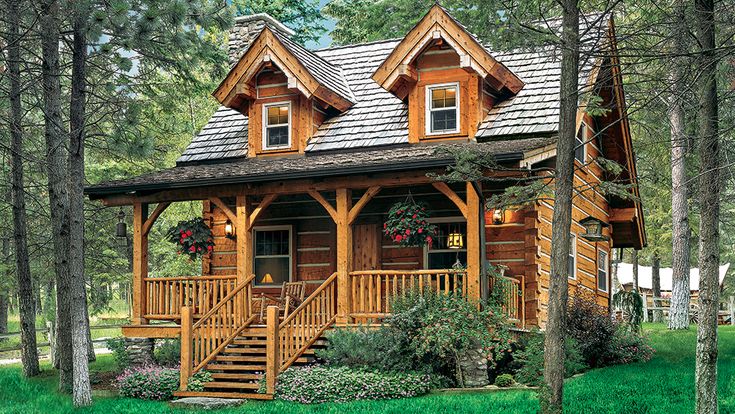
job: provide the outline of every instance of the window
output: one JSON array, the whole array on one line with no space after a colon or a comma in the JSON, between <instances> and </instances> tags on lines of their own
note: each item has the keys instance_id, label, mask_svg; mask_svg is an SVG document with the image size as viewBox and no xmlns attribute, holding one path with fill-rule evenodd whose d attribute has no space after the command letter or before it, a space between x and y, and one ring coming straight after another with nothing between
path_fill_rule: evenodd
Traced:
<instances>
[{"instance_id":1,"label":"window","mask_svg":"<svg viewBox=\"0 0 735 414\"><path fill-rule=\"evenodd\" d=\"M290 281L291 277L291 230L290 226L274 226L272 227L260 227L254 229L254 270L256 277L256 284L280 284Z\"/></svg>"},{"instance_id":2,"label":"window","mask_svg":"<svg viewBox=\"0 0 735 414\"><path fill-rule=\"evenodd\" d=\"M587 125L584 123L582 123L577 133L575 141L575 148L574 155L576 160L583 164L585 163L586 153L585 146L586 148L587 134Z\"/></svg>"},{"instance_id":3,"label":"window","mask_svg":"<svg viewBox=\"0 0 735 414\"><path fill-rule=\"evenodd\" d=\"M597 286L600 291L608 292L608 252L599 250L598 252L597 279Z\"/></svg>"},{"instance_id":4,"label":"window","mask_svg":"<svg viewBox=\"0 0 735 414\"><path fill-rule=\"evenodd\" d=\"M437 226L437 235L430 246L425 246L425 260L424 264L426 269L451 269L458 260L465 267L467 263L466 238L467 231L466 228L466 223L457 218L450 219L438 219L429 221ZM450 249L447 245L449 234L458 232L463 235L463 249Z\"/></svg>"},{"instance_id":5,"label":"window","mask_svg":"<svg viewBox=\"0 0 735 414\"><path fill-rule=\"evenodd\" d=\"M291 146L290 129L291 106L289 102L266 105L263 108L263 124L264 128L263 133L264 150L275 149L288 148Z\"/></svg>"},{"instance_id":6,"label":"window","mask_svg":"<svg viewBox=\"0 0 735 414\"><path fill-rule=\"evenodd\" d=\"M572 279L576 279L576 234L570 234L570 245L568 261L568 277Z\"/></svg>"},{"instance_id":7,"label":"window","mask_svg":"<svg viewBox=\"0 0 735 414\"><path fill-rule=\"evenodd\" d=\"M426 90L426 134L439 134L454 133L459 131L459 86L457 83L449 84L428 86Z\"/></svg>"}]
</instances>

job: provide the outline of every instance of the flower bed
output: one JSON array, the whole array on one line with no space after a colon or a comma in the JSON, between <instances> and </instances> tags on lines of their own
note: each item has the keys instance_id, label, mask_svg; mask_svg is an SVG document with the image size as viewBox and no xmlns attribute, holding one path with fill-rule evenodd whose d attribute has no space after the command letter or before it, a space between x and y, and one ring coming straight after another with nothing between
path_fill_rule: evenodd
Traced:
<instances>
[{"instance_id":1,"label":"flower bed","mask_svg":"<svg viewBox=\"0 0 735 414\"><path fill-rule=\"evenodd\" d=\"M121 395L127 397L148 400L170 400L173 396L173 392L177 391L179 387L179 368L168 368L152 365L127 368L116 378L115 383Z\"/></svg>"},{"instance_id":2,"label":"flower bed","mask_svg":"<svg viewBox=\"0 0 735 414\"><path fill-rule=\"evenodd\" d=\"M358 400L373 400L403 398L416 396L428 393L431 388L432 382L430 375L411 373L390 373L366 371L342 367L310 366L306 367L291 367L279 376L276 391L277 398L306 404L311 404L327 402L346 402Z\"/></svg>"}]
</instances>

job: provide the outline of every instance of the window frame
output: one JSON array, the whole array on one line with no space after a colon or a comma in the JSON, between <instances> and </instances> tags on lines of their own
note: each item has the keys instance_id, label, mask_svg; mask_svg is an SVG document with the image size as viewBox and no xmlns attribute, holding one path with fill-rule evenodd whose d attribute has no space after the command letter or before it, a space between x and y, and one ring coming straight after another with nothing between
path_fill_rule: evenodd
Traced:
<instances>
[{"instance_id":1,"label":"window frame","mask_svg":"<svg viewBox=\"0 0 735 414\"><path fill-rule=\"evenodd\" d=\"M427 136L437 136L460 133L461 129L460 110L460 82L449 82L447 83L425 85L425 132ZM432 131L432 123L431 114L435 111L447 110L450 108L442 108L434 110L432 107L431 90L436 89L447 88L452 86L455 90L455 108L456 125L454 130Z\"/></svg>"},{"instance_id":2,"label":"window frame","mask_svg":"<svg viewBox=\"0 0 735 414\"><path fill-rule=\"evenodd\" d=\"M583 121L577 131L575 136L575 140L574 159L584 165L586 163L587 155L586 146L587 148L587 134L588 128L587 124ZM577 153L578 149L581 149L581 160L577 157ZM580 134L582 136L580 139Z\"/></svg>"},{"instance_id":3,"label":"window frame","mask_svg":"<svg viewBox=\"0 0 735 414\"><path fill-rule=\"evenodd\" d=\"M597 281L596 286L597 290L604 292L609 292L609 278L610 272L609 253L604 250L598 250L596 267L597 269L596 273L597 273L596 277ZM600 289L600 274L601 270L605 275L604 279L605 281L605 289ZM604 263L604 269L600 267L600 255L604 255L605 260Z\"/></svg>"},{"instance_id":4,"label":"window frame","mask_svg":"<svg viewBox=\"0 0 735 414\"><path fill-rule=\"evenodd\" d=\"M422 266L424 270L438 270L436 269L428 269L429 261L429 254L434 253L452 253L467 252L467 230L465 230L464 239L464 249L436 249L431 251L430 253L428 244L423 246L423 266ZM440 217L430 218L426 221L431 224L450 223L466 223L466 219L461 216L452 216L450 217Z\"/></svg>"},{"instance_id":5,"label":"window frame","mask_svg":"<svg viewBox=\"0 0 735 414\"><path fill-rule=\"evenodd\" d=\"M288 277L286 282L293 282L293 262L294 258L293 251L293 225L272 225L270 226L255 226L252 230L252 247L253 267L252 271L254 274L255 270L256 260L259 258L279 258L288 257ZM289 235L288 246L289 252L288 256L284 255L263 255L259 256L256 254L257 244L257 232L274 231L279 231L281 230L287 230ZM266 284L256 282L255 286L267 287L280 286L280 283Z\"/></svg>"},{"instance_id":6,"label":"window frame","mask_svg":"<svg viewBox=\"0 0 735 414\"><path fill-rule=\"evenodd\" d=\"M567 262L567 264L570 257L573 261L573 267L572 272L568 275L568 279L573 280L577 280L577 265L578 267L577 258L577 242L578 242L576 234L570 232L570 249ZM569 269L566 270L569 272Z\"/></svg>"},{"instance_id":7,"label":"window frame","mask_svg":"<svg viewBox=\"0 0 735 414\"><path fill-rule=\"evenodd\" d=\"M292 105L291 101L283 101L281 102L264 103L262 106L262 148L264 151L290 149L292 146ZM267 134L268 128L284 127L284 124L268 125L268 108L275 107L279 107L282 106L288 106L288 122L285 126L287 127L288 135L288 141L287 145L271 146L268 145L268 136Z\"/></svg>"}]
</instances>

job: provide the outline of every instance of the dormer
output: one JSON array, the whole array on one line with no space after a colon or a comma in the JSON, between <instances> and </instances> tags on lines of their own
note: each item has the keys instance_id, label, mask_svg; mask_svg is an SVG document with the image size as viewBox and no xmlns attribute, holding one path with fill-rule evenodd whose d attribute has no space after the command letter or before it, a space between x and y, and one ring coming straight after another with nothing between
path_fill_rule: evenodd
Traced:
<instances>
[{"instance_id":1,"label":"dormer","mask_svg":"<svg viewBox=\"0 0 735 414\"><path fill-rule=\"evenodd\" d=\"M289 39L287 35L265 26L237 62L213 94L221 104L248 116L248 157L264 155L280 155L292 153L303 153L309 139L323 121L350 108L355 100L343 76L341 68L333 65Z\"/></svg>"},{"instance_id":2,"label":"dormer","mask_svg":"<svg viewBox=\"0 0 735 414\"><path fill-rule=\"evenodd\" d=\"M410 143L434 140L462 139L473 140L479 124L495 103L519 92L524 85L518 77L491 56L489 52L459 23L440 6L435 5L394 49L373 74L372 79L381 86L408 104L409 138Z\"/></svg>"}]
</instances>

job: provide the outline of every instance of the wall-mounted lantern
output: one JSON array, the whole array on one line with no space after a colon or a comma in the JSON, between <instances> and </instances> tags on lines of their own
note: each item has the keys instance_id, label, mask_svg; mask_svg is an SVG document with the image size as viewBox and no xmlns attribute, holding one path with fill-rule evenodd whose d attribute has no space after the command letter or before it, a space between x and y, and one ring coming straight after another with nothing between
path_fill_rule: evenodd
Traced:
<instances>
[{"instance_id":1,"label":"wall-mounted lantern","mask_svg":"<svg viewBox=\"0 0 735 414\"><path fill-rule=\"evenodd\" d=\"M493 224L497 225L502 224L505 222L505 209L499 208L500 209L495 209L493 212L492 221L493 219Z\"/></svg>"},{"instance_id":2,"label":"wall-mounted lantern","mask_svg":"<svg viewBox=\"0 0 735 414\"><path fill-rule=\"evenodd\" d=\"M232 222L228 219L225 224L225 234L226 238L230 239L234 239L235 237L234 227Z\"/></svg>"},{"instance_id":3,"label":"wall-mounted lantern","mask_svg":"<svg viewBox=\"0 0 735 414\"><path fill-rule=\"evenodd\" d=\"M581 235L585 240L597 242L610 240L608 236L602 234L602 229L610 225L592 216L588 216L578 222L585 228L585 233Z\"/></svg>"},{"instance_id":4,"label":"wall-mounted lantern","mask_svg":"<svg viewBox=\"0 0 735 414\"><path fill-rule=\"evenodd\" d=\"M125 218L125 214L122 208L118 212L117 216L118 218L118 222L116 226L116 237L122 239L126 239L127 237L127 226L124 220Z\"/></svg>"},{"instance_id":5,"label":"wall-mounted lantern","mask_svg":"<svg viewBox=\"0 0 735 414\"><path fill-rule=\"evenodd\" d=\"M447 247L450 249L461 249L464 247L463 240L463 235L459 232L451 232L448 236L447 243Z\"/></svg>"}]
</instances>

